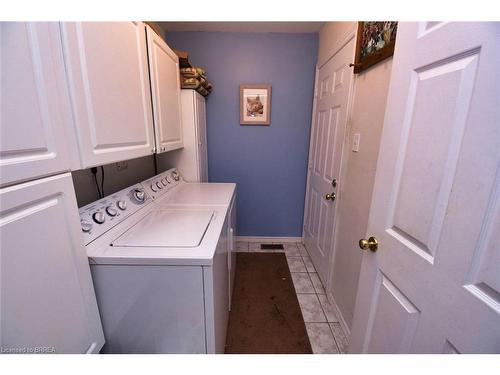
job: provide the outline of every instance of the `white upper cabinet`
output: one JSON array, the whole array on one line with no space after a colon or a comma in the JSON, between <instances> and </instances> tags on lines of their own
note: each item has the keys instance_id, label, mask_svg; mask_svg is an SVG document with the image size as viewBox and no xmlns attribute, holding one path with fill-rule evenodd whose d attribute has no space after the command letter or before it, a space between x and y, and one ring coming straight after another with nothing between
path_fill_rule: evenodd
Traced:
<instances>
[{"instance_id":1,"label":"white upper cabinet","mask_svg":"<svg viewBox=\"0 0 500 375\"><path fill-rule=\"evenodd\" d=\"M183 147L183 142L181 120L180 87L179 64L177 55L170 49L163 39L159 36L147 25L147 37L152 94L156 145L157 153L178 149Z\"/></svg>"},{"instance_id":2,"label":"white upper cabinet","mask_svg":"<svg viewBox=\"0 0 500 375\"><path fill-rule=\"evenodd\" d=\"M64 65L61 49L58 23L39 23L1 22L0 27L0 125L1 132L0 143L0 164L1 186L52 174L72 169L69 148L73 146L71 133L66 131L71 121L71 114L64 79Z\"/></svg>"},{"instance_id":3,"label":"white upper cabinet","mask_svg":"<svg viewBox=\"0 0 500 375\"><path fill-rule=\"evenodd\" d=\"M145 25L140 22L88 22L84 23L61 23L63 47L69 89L81 161L81 168L85 168L148 155L154 152L154 142L145 30Z\"/></svg>"}]
</instances>

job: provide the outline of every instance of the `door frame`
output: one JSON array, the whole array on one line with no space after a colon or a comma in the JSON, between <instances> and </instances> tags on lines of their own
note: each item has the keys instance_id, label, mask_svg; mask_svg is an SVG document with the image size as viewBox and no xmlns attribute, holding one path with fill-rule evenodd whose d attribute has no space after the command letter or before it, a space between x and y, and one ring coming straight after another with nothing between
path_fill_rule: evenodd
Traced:
<instances>
[{"instance_id":1,"label":"door frame","mask_svg":"<svg viewBox=\"0 0 500 375\"><path fill-rule=\"evenodd\" d=\"M340 158L340 169L338 178L341 182L340 187L337 193L335 212L336 218L334 222L332 242L328 260L329 266L326 280L325 291L328 298L333 305L339 318L342 327L348 338L350 335L350 330L343 317L339 308L338 308L332 293L332 279L337 243L337 223L339 219L339 209L342 199L342 183L345 179L347 167L346 166L348 158L346 155L349 149L349 131L351 127L351 119L355 86L355 76L352 69L353 78L351 81L349 89L349 96L347 100L346 119L344 137ZM310 209L308 205L309 200L310 174L312 159L312 150L315 128L316 112L318 96L318 88L319 70L341 51L353 38L356 42L357 32L357 27L355 24L350 31L345 35L324 61L320 65L316 63L315 74L314 95L311 122L310 139L307 166L307 176L303 221L302 238L304 242L306 221ZM352 61L354 61L355 53L355 42L352 53Z\"/></svg>"}]
</instances>

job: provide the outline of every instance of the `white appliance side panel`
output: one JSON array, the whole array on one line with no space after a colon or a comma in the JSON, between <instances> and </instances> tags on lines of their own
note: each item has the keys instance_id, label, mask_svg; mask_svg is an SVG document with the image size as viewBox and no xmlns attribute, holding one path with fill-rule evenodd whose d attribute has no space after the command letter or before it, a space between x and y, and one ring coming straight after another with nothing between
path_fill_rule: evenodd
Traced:
<instances>
[{"instance_id":1,"label":"white appliance side panel","mask_svg":"<svg viewBox=\"0 0 500 375\"><path fill-rule=\"evenodd\" d=\"M234 280L236 268L236 239L235 241L236 233L236 197L236 193L235 193L231 204L229 210L228 216L229 220L228 231L228 251L229 281L229 310L231 310L232 297L234 288Z\"/></svg>"},{"instance_id":2,"label":"white appliance side panel","mask_svg":"<svg viewBox=\"0 0 500 375\"><path fill-rule=\"evenodd\" d=\"M106 344L103 349L103 353L140 353L144 354L177 353L190 353L195 354L206 353L204 313L203 282L202 268L198 266L136 266L92 265L91 268L106 339Z\"/></svg>"},{"instance_id":3,"label":"white appliance side panel","mask_svg":"<svg viewBox=\"0 0 500 375\"><path fill-rule=\"evenodd\" d=\"M228 220L226 216L223 228L227 229L222 230L214 257L212 267L203 267L204 274L205 296L205 308L207 332L207 353L212 354L221 354L225 352L226 335L229 316L229 306L228 301L229 287L228 282L229 278L228 271L228 256L227 252L228 248L228 239L227 232Z\"/></svg>"},{"instance_id":4,"label":"white appliance side panel","mask_svg":"<svg viewBox=\"0 0 500 375\"><path fill-rule=\"evenodd\" d=\"M158 35L148 26L146 26L147 32L148 54L150 72L154 118L157 153L178 149L183 147L183 139L181 119L180 78L178 56L169 47L162 38Z\"/></svg>"},{"instance_id":5,"label":"white appliance side panel","mask_svg":"<svg viewBox=\"0 0 500 375\"><path fill-rule=\"evenodd\" d=\"M79 148L83 168L135 158L152 154L154 150L154 137L145 30L144 24L140 22L80 22L78 23L62 23L61 28L66 72Z\"/></svg>"},{"instance_id":6,"label":"white appliance side panel","mask_svg":"<svg viewBox=\"0 0 500 375\"><path fill-rule=\"evenodd\" d=\"M0 308L1 314L0 345L4 351L8 349L33 350L44 347L48 353L75 353L98 352L105 342L80 227L76 200L70 173L60 175L0 189L0 201L1 205L0 220L1 245L0 260L1 297Z\"/></svg>"},{"instance_id":7,"label":"white appliance side panel","mask_svg":"<svg viewBox=\"0 0 500 375\"><path fill-rule=\"evenodd\" d=\"M0 127L1 131L0 152L0 173L2 186L13 183L70 170L70 143L67 133L70 128L71 116L69 100L66 92L64 63L60 46L60 36L57 24L46 23L1 22L0 27L0 73L1 78L0 93Z\"/></svg>"}]
</instances>

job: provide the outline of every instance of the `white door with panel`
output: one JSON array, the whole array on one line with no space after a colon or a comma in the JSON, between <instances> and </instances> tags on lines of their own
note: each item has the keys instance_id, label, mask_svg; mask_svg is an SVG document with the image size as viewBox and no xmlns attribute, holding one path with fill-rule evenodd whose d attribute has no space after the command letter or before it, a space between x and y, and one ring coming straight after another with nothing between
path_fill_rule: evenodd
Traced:
<instances>
[{"instance_id":1,"label":"white door with panel","mask_svg":"<svg viewBox=\"0 0 500 375\"><path fill-rule=\"evenodd\" d=\"M37 23L3 22L0 25L0 67L1 71L0 90L0 127L1 131L0 166L1 186L72 169L69 151L72 141L70 134L71 113L65 85L64 64L60 43L59 27L57 23Z\"/></svg>"},{"instance_id":2,"label":"white door with panel","mask_svg":"<svg viewBox=\"0 0 500 375\"><path fill-rule=\"evenodd\" d=\"M148 26L146 26L147 32L148 53L151 82L156 144L157 153L174 150L183 147L183 139L181 119L180 84L179 64L178 57L169 47L162 38L158 35Z\"/></svg>"},{"instance_id":3,"label":"white door with panel","mask_svg":"<svg viewBox=\"0 0 500 375\"><path fill-rule=\"evenodd\" d=\"M500 77L497 73L500 65L500 25L493 23L399 23L398 34L368 229L368 235L378 238L378 251L364 254L352 332L350 352L360 353L500 353L500 248L497 243L500 232Z\"/></svg>"},{"instance_id":4,"label":"white door with panel","mask_svg":"<svg viewBox=\"0 0 500 375\"><path fill-rule=\"evenodd\" d=\"M339 180L343 145L347 119L347 114L353 73L349 65L352 61L354 54L354 37L319 68L316 85L314 118L312 126L310 154L308 172L308 188L306 204L307 212L304 225L304 237L307 248L316 269L322 281L326 285L332 257L335 225L335 215L340 182Z\"/></svg>"},{"instance_id":5,"label":"white door with panel","mask_svg":"<svg viewBox=\"0 0 500 375\"><path fill-rule=\"evenodd\" d=\"M98 353L104 343L104 338L85 248L83 244L77 205L70 172L0 189L0 222L1 240L0 263L1 310L0 343L3 351L27 353L43 350L48 353Z\"/></svg>"},{"instance_id":6,"label":"white door with panel","mask_svg":"<svg viewBox=\"0 0 500 375\"><path fill-rule=\"evenodd\" d=\"M152 154L154 150L154 139L145 27L142 22L80 22L78 23L62 23L61 28L67 76L81 160L81 168L86 168L139 157Z\"/></svg>"}]
</instances>

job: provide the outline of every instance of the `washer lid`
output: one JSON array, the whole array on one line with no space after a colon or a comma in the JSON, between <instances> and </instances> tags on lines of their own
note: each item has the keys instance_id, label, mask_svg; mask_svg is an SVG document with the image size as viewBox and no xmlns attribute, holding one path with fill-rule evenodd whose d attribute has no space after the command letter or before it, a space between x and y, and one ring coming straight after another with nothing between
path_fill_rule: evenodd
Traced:
<instances>
[{"instance_id":1,"label":"washer lid","mask_svg":"<svg viewBox=\"0 0 500 375\"><path fill-rule=\"evenodd\" d=\"M204 210L180 210L167 209L163 210L153 210L111 243L115 247L195 247L199 246L214 215L214 211Z\"/></svg>"}]
</instances>

